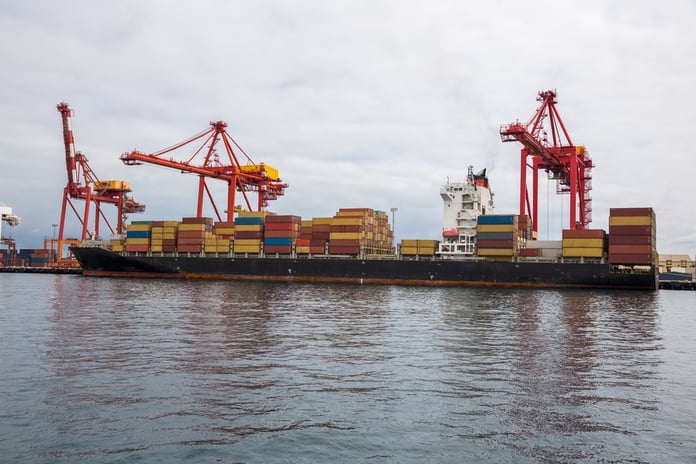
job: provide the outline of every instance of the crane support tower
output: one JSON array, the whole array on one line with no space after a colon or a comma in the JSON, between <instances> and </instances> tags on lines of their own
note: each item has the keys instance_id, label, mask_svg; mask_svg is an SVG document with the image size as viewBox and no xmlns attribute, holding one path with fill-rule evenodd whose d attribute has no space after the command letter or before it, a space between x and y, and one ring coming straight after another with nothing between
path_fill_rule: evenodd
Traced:
<instances>
[{"instance_id":1,"label":"crane support tower","mask_svg":"<svg viewBox=\"0 0 696 464\"><path fill-rule=\"evenodd\" d=\"M540 170L545 171L550 179L556 181L556 191L560 194L570 193L570 209L569 229L586 229L592 220L591 192L591 170L594 165L584 146L574 145L556 108L557 95L555 90L539 91L537 99L540 103L534 115L528 123L516 122L501 126L500 133L503 143L516 141L522 143L520 170L520 215L527 215L531 218L534 235L538 233L538 174ZM527 185L527 169L532 168L532 194L531 201ZM548 128L544 126L546 119Z\"/></svg>"},{"instance_id":2,"label":"crane support tower","mask_svg":"<svg viewBox=\"0 0 696 464\"><path fill-rule=\"evenodd\" d=\"M91 168L85 155L75 149L71 118L73 111L67 103L63 102L57 105L57 110L61 114L67 173L67 183L63 192L57 248L59 261L61 259L63 243L68 241L64 235L67 207L71 208L81 225L81 240L85 240L90 236L100 236L100 219L105 222L111 234L123 234L127 214L143 212L146 206L134 201L127 193L131 191L130 183L119 180L100 180ZM117 216L115 228L109 222L102 208L102 204L114 204L117 208ZM93 205L95 210L93 229L89 231L90 210ZM80 212L75 206L73 200L85 201L84 209Z\"/></svg>"},{"instance_id":3,"label":"crane support tower","mask_svg":"<svg viewBox=\"0 0 696 464\"><path fill-rule=\"evenodd\" d=\"M207 178L222 180L227 183L226 221L234 221L234 212L239 208L235 206L235 196L237 191L241 192L248 211L255 210L247 193L256 191L257 197L256 209L260 211L267 207L270 200L274 200L283 194L288 185L281 180L276 169L263 163L256 164L227 132L227 123L223 121L210 122L210 128L182 142L152 154L145 154L136 150L122 154L121 159L126 165L137 165L148 163L175 169L183 173L197 174L199 178L196 217L203 217L203 200L206 195L219 221L223 220L206 182ZM190 145L194 146L194 151L178 162L171 153ZM224 152L222 158L216 148L218 143L222 144ZM240 163L238 153L244 157L245 164Z\"/></svg>"}]
</instances>

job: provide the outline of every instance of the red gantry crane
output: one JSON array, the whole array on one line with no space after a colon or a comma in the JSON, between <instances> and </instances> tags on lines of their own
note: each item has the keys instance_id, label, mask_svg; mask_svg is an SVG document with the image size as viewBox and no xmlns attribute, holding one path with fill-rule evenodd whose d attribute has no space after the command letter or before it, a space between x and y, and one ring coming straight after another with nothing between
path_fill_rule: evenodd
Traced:
<instances>
[{"instance_id":1,"label":"red gantry crane","mask_svg":"<svg viewBox=\"0 0 696 464\"><path fill-rule=\"evenodd\" d=\"M248 192L256 192L258 196L256 208L260 211L267 207L270 200L274 200L283 194L288 185L281 181L277 170L263 163L256 164L226 131L227 123L222 121L210 122L210 128L188 139L173 146L151 154L145 154L136 150L129 153L122 154L121 159L126 165L137 165L148 163L176 169L184 173L198 174L199 180L196 216L202 218L204 193L209 200L219 221L223 220L206 182L207 178L223 180L228 184L227 194L226 221L230 222L234 221L235 203L235 195L237 191L241 192L248 210L253 211ZM194 145L194 151L181 160L175 160L171 153L189 145ZM235 148L244 157L246 164L240 164ZM222 159L217 150L218 143L222 144L224 152ZM197 158L203 158L197 162Z\"/></svg>"},{"instance_id":2,"label":"red gantry crane","mask_svg":"<svg viewBox=\"0 0 696 464\"><path fill-rule=\"evenodd\" d=\"M66 164L68 180L63 193L57 248L59 261L61 257L63 243L67 241L64 236L67 206L71 207L82 226L80 242L91 236L100 236L100 219L103 219L112 234L120 234L124 232L124 224L127 218L127 214L143 212L146 206L136 202L126 194L131 191L129 183L119 180L110 180L100 181L90 166L86 157L80 152L76 152L71 122L72 110L67 103L63 102L57 105L57 110L61 113ZM115 229L110 224L102 208L102 203L117 205L117 220ZM95 206L94 225L92 231L88 231L91 206ZM82 200L86 203L81 214L73 203L73 200Z\"/></svg>"},{"instance_id":3,"label":"red gantry crane","mask_svg":"<svg viewBox=\"0 0 696 464\"><path fill-rule=\"evenodd\" d=\"M586 229L590 223L592 210L590 193L592 161L584 146L574 145L556 108L557 95L555 90L539 91L537 101L541 102L535 114L527 124L516 122L501 126L500 133L503 142L519 141L522 145L520 171L520 215L530 215L535 238L538 230L538 170L544 170L552 180L556 180L557 193L570 193L570 212L569 229ZM532 168L532 196L531 201L527 185L527 168ZM544 120L548 120L548 128L544 127Z\"/></svg>"}]
</instances>

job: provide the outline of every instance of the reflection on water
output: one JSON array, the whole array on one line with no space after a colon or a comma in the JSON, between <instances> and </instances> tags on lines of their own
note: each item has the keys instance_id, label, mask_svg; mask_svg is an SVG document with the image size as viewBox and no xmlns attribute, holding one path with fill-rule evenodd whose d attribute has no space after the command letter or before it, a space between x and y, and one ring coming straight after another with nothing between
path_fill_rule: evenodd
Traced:
<instances>
[{"instance_id":1,"label":"reflection on water","mask_svg":"<svg viewBox=\"0 0 696 464\"><path fill-rule=\"evenodd\" d=\"M684 421L668 422L675 401L693 405L685 387L675 390L662 385L689 382L672 373L665 343L660 294L643 293L422 288L103 279L56 276L41 280L47 286L13 302L17 308L32 302L32 315L21 317L18 309L0 314L5 377L0 386L12 399L6 403L2 436L14 449L26 444L26 436L43 436L30 454L10 453L13 462L71 462L82 458L89 462L174 461L185 459L207 462L425 462L657 462L665 454L674 462L688 462L694 442ZM31 351L21 355L8 348L15 342ZM21 345L20 335L32 340Z\"/></svg>"}]
</instances>

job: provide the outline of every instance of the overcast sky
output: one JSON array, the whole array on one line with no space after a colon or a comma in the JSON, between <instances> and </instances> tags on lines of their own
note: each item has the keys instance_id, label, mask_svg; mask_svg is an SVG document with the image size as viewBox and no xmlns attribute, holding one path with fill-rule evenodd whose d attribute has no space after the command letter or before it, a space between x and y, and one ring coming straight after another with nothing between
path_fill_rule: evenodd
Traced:
<instances>
[{"instance_id":1,"label":"overcast sky","mask_svg":"<svg viewBox=\"0 0 696 464\"><path fill-rule=\"evenodd\" d=\"M269 209L280 214L296 214L306 218L333 215L340 207L396 208L396 238L440 238L442 223L441 185L447 181L464 181L468 167L487 168L498 214L518 213L520 145L500 141L500 124L529 120L537 107L536 97L539 90L557 89L559 111L575 144L586 146L595 163L592 185L593 228L608 229L609 207L654 207L657 217L659 253L696 253L696 228L694 198L696 99L696 2L690 1L460 1L121 1L115 2L6 0L0 3L0 157L0 199L23 219L18 227L3 226L3 234L15 237L20 248L39 248L59 219L62 190L66 183L61 121L55 105L63 100L72 105L75 142L99 178L130 181L134 200L147 204L146 212L129 219L168 220L195 215L197 178L153 165L124 166L118 156L134 148L150 154L207 129L211 120L227 120L229 132L254 160L276 167L289 188ZM554 183L541 183L540 239L560 239L560 229L568 227L568 195L557 196ZM78 224L70 214L66 232L77 236ZM218 205L225 205L223 185L215 189Z\"/></svg>"}]
</instances>

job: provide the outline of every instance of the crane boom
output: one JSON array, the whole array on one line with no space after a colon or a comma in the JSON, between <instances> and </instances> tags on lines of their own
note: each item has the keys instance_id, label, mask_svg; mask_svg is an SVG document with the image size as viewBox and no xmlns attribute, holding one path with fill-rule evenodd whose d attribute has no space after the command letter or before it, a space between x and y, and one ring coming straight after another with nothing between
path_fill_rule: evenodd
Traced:
<instances>
[{"instance_id":1,"label":"crane boom","mask_svg":"<svg viewBox=\"0 0 696 464\"><path fill-rule=\"evenodd\" d=\"M223 220L207 186L206 179L210 178L225 181L228 185L226 213L228 221L232 221L235 209L235 195L237 191L241 192L249 210L253 210L247 192L256 192L258 196L256 208L260 210L268 206L270 200L274 200L283 194L288 185L281 180L276 169L263 163L256 164L226 131L227 123L223 121L210 121L210 128L184 141L149 155L136 150L121 154L121 160L127 165L139 165L145 163L171 168L186 173L192 173L199 176L199 184L196 216L203 217L203 199L206 194L219 220ZM200 140L203 142L182 160L174 160L171 153ZM224 160L221 160L215 146L221 142L224 149ZM241 164L237 152L244 157L246 164ZM193 164L199 158L203 158L199 163Z\"/></svg>"}]
</instances>

